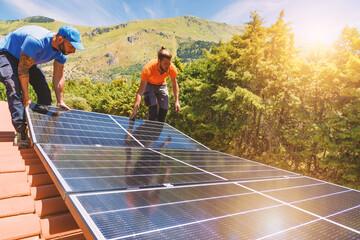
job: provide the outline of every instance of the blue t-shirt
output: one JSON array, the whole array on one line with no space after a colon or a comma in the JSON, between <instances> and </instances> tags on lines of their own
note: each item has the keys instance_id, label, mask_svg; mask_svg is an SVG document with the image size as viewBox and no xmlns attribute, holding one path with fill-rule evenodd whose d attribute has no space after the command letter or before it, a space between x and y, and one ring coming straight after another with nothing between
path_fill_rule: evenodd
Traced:
<instances>
[{"instance_id":1,"label":"blue t-shirt","mask_svg":"<svg viewBox=\"0 0 360 240\"><path fill-rule=\"evenodd\" d=\"M6 51L10 53L19 60L22 51L30 57L35 59L34 64L39 64L48 62L54 59L59 63L63 64L67 61L67 56L63 55L61 51L53 48L51 44L53 36L57 33L53 32L41 27L33 25L25 26L13 31L0 40L0 51Z\"/></svg>"}]
</instances>

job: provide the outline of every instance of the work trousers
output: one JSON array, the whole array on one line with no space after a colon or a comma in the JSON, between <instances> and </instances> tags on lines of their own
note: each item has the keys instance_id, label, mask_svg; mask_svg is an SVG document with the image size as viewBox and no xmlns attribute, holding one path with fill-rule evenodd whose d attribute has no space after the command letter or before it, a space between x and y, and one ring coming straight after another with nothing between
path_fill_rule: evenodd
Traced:
<instances>
[{"instance_id":1,"label":"work trousers","mask_svg":"<svg viewBox=\"0 0 360 240\"><path fill-rule=\"evenodd\" d=\"M21 84L18 75L18 68L19 60L7 52L0 52L0 81L5 85L6 89L6 93L8 104L9 109L11 114L12 123L16 131L22 131L26 129L26 122L24 113L24 109L22 101L22 93ZM40 68L34 65L29 69L29 83L31 84L37 95L38 100L37 103L40 104L50 105L52 100L51 99L51 93L48 85L46 79L44 72Z\"/></svg>"},{"instance_id":2,"label":"work trousers","mask_svg":"<svg viewBox=\"0 0 360 240\"><path fill-rule=\"evenodd\" d=\"M155 85L148 82L147 83L146 88L144 94L145 105L148 107L148 119L150 120L164 122L166 121L166 117L168 109L169 101L169 96L167 86L167 84L165 83L161 85Z\"/></svg>"}]
</instances>

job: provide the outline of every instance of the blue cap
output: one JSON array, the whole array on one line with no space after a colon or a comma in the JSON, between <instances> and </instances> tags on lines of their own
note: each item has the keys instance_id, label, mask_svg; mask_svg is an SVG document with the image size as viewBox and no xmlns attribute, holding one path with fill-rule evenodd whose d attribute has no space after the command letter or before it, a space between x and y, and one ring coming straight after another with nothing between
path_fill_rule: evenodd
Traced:
<instances>
[{"instance_id":1,"label":"blue cap","mask_svg":"<svg viewBox=\"0 0 360 240\"><path fill-rule=\"evenodd\" d=\"M64 25L59 28L59 32L58 32L61 36L70 41L71 44L78 50L83 50L85 49L82 44L81 41L81 36L79 30L74 27L70 25Z\"/></svg>"}]
</instances>

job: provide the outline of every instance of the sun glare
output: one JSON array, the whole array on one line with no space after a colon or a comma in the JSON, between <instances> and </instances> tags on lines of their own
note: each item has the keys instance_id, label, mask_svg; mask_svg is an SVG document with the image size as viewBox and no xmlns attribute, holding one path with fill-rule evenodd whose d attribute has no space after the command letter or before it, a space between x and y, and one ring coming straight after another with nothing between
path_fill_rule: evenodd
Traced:
<instances>
[{"instance_id":1,"label":"sun glare","mask_svg":"<svg viewBox=\"0 0 360 240\"><path fill-rule=\"evenodd\" d=\"M339 19L342 17L339 12L337 12L335 7L314 6L310 9L303 9L299 15L295 17L294 22L293 20L295 33L301 38L310 43L324 43L330 46L339 37L341 32L341 28Z\"/></svg>"},{"instance_id":2,"label":"sun glare","mask_svg":"<svg viewBox=\"0 0 360 240\"><path fill-rule=\"evenodd\" d=\"M336 35L333 30L329 26L323 25L313 24L315 25L309 25L306 30L306 31L303 36L305 40L311 43L324 43L328 45L331 45L336 39Z\"/></svg>"}]
</instances>

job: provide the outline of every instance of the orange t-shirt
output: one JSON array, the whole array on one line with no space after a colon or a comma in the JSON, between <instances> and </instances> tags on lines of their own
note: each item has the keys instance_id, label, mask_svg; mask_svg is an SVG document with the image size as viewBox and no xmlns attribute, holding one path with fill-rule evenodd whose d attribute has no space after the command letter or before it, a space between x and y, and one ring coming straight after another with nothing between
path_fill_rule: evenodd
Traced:
<instances>
[{"instance_id":1,"label":"orange t-shirt","mask_svg":"<svg viewBox=\"0 0 360 240\"><path fill-rule=\"evenodd\" d=\"M142 72L141 77L142 80L150 83L156 85L161 85L165 83L166 81L166 77L169 76L172 78L176 77L178 73L176 68L174 64L172 62L168 71L162 74L158 71L157 66L158 61L157 59L153 59L148 62L145 66Z\"/></svg>"}]
</instances>

